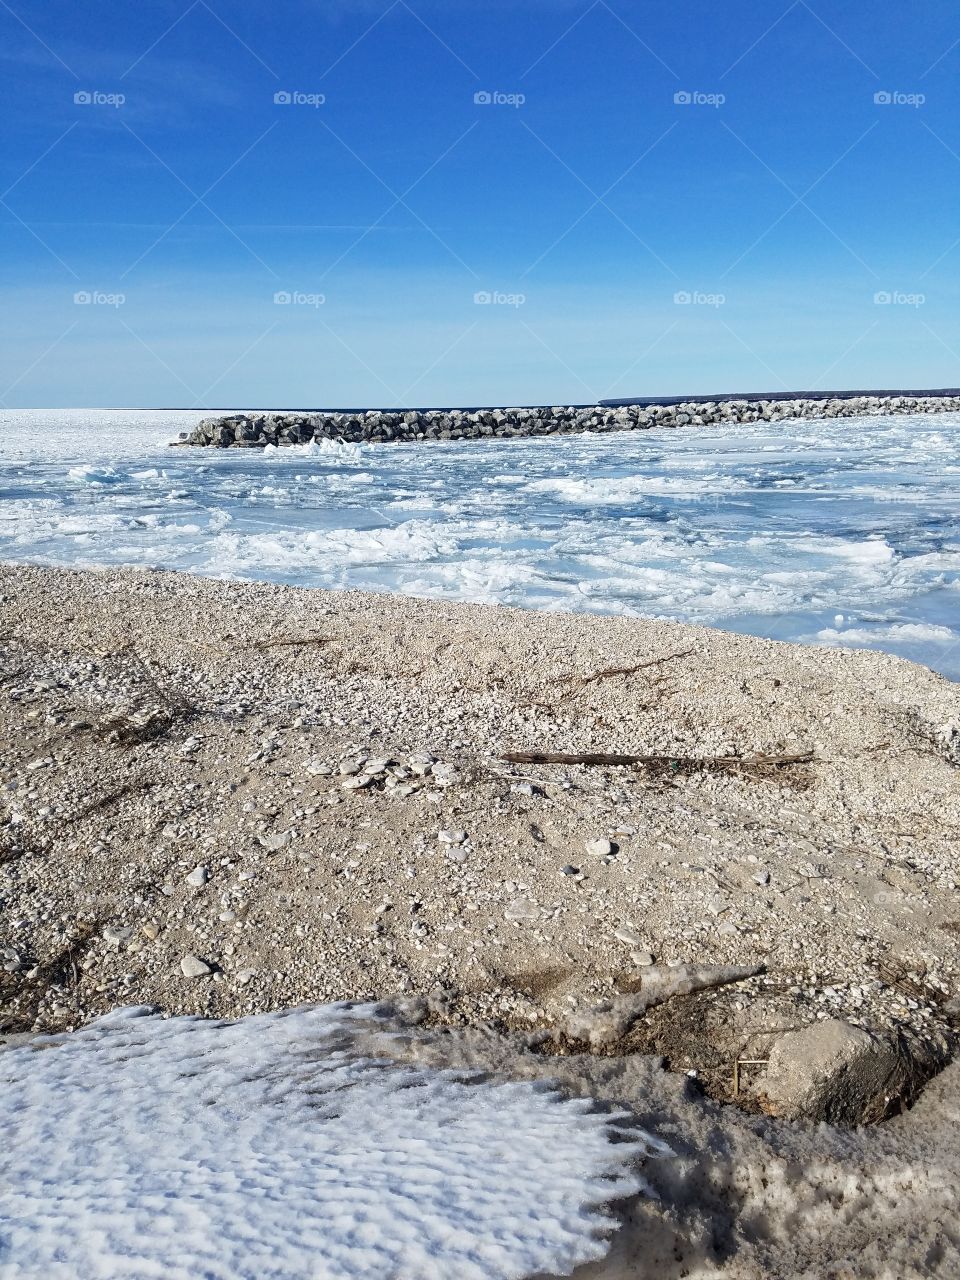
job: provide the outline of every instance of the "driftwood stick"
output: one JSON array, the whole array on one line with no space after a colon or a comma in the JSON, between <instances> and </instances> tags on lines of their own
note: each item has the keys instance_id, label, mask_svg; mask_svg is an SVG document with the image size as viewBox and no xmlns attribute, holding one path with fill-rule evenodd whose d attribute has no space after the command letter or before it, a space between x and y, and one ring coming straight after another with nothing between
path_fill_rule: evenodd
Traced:
<instances>
[{"instance_id":1,"label":"driftwood stick","mask_svg":"<svg viewBox=\"0 0 960 1280\"><path fill-rule=\"evenodd\" d=\"M332 637L321 636L292 637L283 637L254 643L246 647L261 651L277 647L319 645L324 645L332 643Z\"/></svg>"},{"instance_id":2,"label":"driftwood stick","mask_svg":"<svg viewBox=\"0 0 960 1280\"><path fill-rule=\"evenodd\" d=\"M620 676L629 676L646 669L688 656L693 653L695 649L691 648L686 650L664 655L630 666L605 668L586 676L569 675L559 678L565 682L578 686L583 686L587 684Z\"/></svg>"},{"instance_id":3,"label":"driftwood stick","mask_svg":"<svg viewBox=\"0 0 960 1280\"><path fill-rule=\"evenodd\" d=\"M518 764L557 764L599 766L637 766L666 768L680 770L703 769L736 769L746 767L779 767L812 762L813 751L789 755L772 756L762 755L749 758L739 757L714 757L696 758L662 755L620 754L587 752L575 753L516 751L505 753L501 758L507 762Z\"/></svg>"}]
</instances>

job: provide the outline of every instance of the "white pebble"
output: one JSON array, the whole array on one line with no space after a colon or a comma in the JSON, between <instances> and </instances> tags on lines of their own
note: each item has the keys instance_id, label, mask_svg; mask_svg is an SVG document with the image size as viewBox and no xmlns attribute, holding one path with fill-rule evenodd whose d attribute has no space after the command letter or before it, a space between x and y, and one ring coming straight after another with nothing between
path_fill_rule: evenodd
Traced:
<instances>
[{"instance_id":1,"label":"white pebble","mask_svg":"<svg viewBox=\"0 0 960 1280\"><path fill-rule=\"evenodd\" d=\"M637 947L641 946L643 940L639 934L632 928L619 928L614 931L614 937L628 946Z\"/></svg>"},{"instance_id":2,"label":"white pebble","mask_svg":"<svg viewBox=\"0 0 960 1280\"><path fill-rule=\"evenodd\" d=\"M597 857L606 857L614 855L617 850L616 845L608 839L599 838L586 841L584 846L587 853L592 856Z\"/></svg>"},{"instance_id":3,"label":"white pebble","mask_svg":"<svg viewBox=\"0 0 960 1280\"><path fill-rule=\"evenodd\" d=\"M508 904L504 912L505 918L509 921L532 921L540 918L540 909L533 903L526 899L518 898Z\"/></svg>"},{"instance_id":4,"label":"white pebble","mask_svg":"<svg viewBox=\"0 0 960 1280\"><path fill-rule=\"evenodd\" d=\"M341 784L341 787L346 790L358 790L369 786L373 779L370 775L366 774L358 774L360 775L347 777Z\"/></svg>"},{"instance_id":5,"label":"white pebble","mask_svg":"<svg viewBox=\"0 0 960 1280\"><path fill-rule=\"evenodd\" d=\"M457 829L441 829L438 834L438 838L440 842L451 845L460 845L466 842L467 838L467 832Z\"/></svg>"},{"instance_id":6,"label":"white pebble","mask_svg":"<svg viewBox=\"0 0 960 1280\"><path fill-rule=\"evenodd\" d=\"M180 967L184 976L188 978L198 978L204 976L208 976L212 971L208 964L192 953L188 953L180 960Z\"/></svg>"}]
</instances>

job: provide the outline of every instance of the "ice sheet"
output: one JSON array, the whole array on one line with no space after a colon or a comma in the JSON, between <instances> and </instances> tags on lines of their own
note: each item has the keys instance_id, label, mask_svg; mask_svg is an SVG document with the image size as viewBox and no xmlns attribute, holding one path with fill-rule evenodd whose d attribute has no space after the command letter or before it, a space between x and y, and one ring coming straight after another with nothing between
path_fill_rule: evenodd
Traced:
<instances>
[{"instance_id":1,"label":"ice sheet","mask_svg":"<svg viewBox=\"0 0 960 1280\"><path fill-rule=\"evenodd\" d=\"M960 676L960 415L763 423L529 440L462 442L415 446L318 444L268 451L170 450L165 443L197 424L200 412L78 411L0 412L0 557L54 564L128 564L326 587L348 587L530 607L668 617L808 642L884 648Z\"/></svg>"}]
</instances>

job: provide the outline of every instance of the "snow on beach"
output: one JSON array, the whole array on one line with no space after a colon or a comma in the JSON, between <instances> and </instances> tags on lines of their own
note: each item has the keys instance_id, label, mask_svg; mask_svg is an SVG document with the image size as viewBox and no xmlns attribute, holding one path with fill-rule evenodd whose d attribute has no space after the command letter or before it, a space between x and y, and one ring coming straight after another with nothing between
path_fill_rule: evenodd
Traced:
<instances>
[{"instance_id":1,"label":"snow on beach","mask_svg":"<svg viewBox=\"0 0 960 1280\"><path fill-rule=\"evenodd\" d=\"M810 643L886 649L960 677L960 630L956 625L960 563L960 414L747 424L535 440L466 442L418 446L317 444L249 452L169 450L165 444L201 416L191 412L70 410L0 412L0 558L63 565L154 565L211 575L577 611L669 618Z\"/></svg>"},{"instance_id":2,"label":"snow on beach","mask_svg":"<svg viewBox=\"0 0 960 1280\"><path fill-rule=\"evenodd\" d=\"M631 1167L640 1154L668 1152L665 1145L633 1129L629 1141L609 1141L618 1114L603 1115L589 1101L567 1100L542 1083L483 1081L462 1073L401 1067L365 1055L359 1041L377 1020L373 1006L306 1007L224 1023L186 1017L163 1019L145 1008L121 1009L70 1036L41 1039L0 1054L0 1175L0 1275L6 1280L160 1277L173 1280L315 1277L324 1280L503 1280L548 1272L567 1274L574 1265L604 1256L611 1225L601 1206L646 1187Z\"/></svg>"}]
</instances>

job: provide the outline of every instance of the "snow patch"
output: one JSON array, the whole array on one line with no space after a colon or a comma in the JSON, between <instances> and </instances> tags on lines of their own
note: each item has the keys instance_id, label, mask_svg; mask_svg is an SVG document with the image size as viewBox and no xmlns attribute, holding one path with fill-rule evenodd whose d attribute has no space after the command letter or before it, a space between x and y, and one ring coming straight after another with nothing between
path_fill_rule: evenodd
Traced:
<instances>
[{"instance_id":1,"label":"snow patch","mask_svg":"<svg viewBox=\"0 0 960 1280\"><path fill-rule=\"evenodd\" d=\"M41 1039L0 1054L0 1272L6 1280L155 1277L176 1280L218 1276L238 1280L379 1280L389 1276L425 1280L495 1280L569 1271L606 1254L611 1223L602 1206L649 1188L631 1168L641 1154L664 1154L664 1144L636 1130L628 1141L610 1142L619 1115L600 1114L586 1100L567 1100L543 1083L473 1080L455 1072L403 1067L362 1053L376 1029L377 1007L336 1005L289 1010L225 1023L190 1017L165 1019L144 1008L120 1010L71 1035Z\"/></svg>"}]
</instances>

